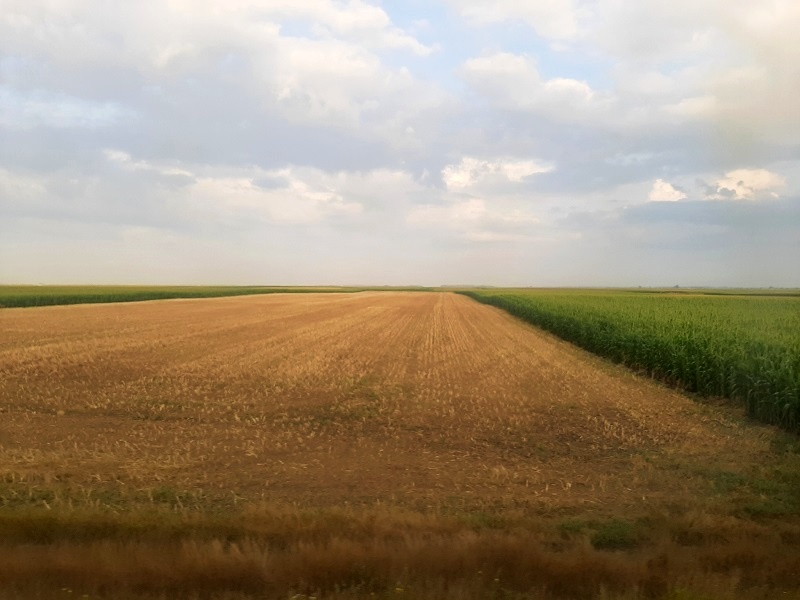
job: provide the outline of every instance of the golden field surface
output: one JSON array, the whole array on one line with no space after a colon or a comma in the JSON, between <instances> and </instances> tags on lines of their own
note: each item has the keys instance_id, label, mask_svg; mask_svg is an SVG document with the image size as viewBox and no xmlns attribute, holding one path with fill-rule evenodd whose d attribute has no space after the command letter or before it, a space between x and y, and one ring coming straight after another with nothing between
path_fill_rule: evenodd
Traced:
<instances>
[{"instance_id":1,"label":"golden field surface","mask_svg":"<svg viewBox=\"0 0 800 600\"><path fill-rule=\"evenodd\" d=\"M491 307L448 292L363 292L352 294L276 295L1 310L0 321L0 588L8 598L310 598L800 598L800 445L796 436L747 421L741 410L722 403L700 402L595 357Z\"/></svg>"}]
</instances>

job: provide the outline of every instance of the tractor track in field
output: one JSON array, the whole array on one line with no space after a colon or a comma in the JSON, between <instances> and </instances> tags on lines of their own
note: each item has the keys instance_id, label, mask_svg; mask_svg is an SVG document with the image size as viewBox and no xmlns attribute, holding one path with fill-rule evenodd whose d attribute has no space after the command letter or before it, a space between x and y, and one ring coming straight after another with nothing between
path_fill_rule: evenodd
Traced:
<instances>
[{"instance_id":1,"label":"tractor track in field","mask_svg":"<svg viewBox=\"0 0 800 600\"><path fill-rule=\"evenodd\" d=\"M381 502L428 507L449 505L637 514L692 502L728 502L713 492L713 473L737 473L746 478L759 469L776 433L772 428L746 423L740 410L701 403L599 359L495 309L451 293L364 292L355 294L280 295L0 310L0 408L0 477L20 482L56 482L66 488L99 486L147 489L160 485L252 498L320 505Z\"/></svg>"}]
</instances>

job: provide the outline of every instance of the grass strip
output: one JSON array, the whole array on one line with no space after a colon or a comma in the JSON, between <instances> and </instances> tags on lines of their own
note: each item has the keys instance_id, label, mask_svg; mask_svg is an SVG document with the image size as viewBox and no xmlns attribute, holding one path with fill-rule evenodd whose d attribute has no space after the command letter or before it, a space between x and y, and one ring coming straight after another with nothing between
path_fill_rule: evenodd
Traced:
<instances>
[{"instance_id":1,"label":"grass strip","mask_svg":"<svg viewBox=\"0 0 800 600\"><path fill-rule=\"evenodd\" d=\"M0 590L5 598L73 597L104 598L323 598L338 599L363 597L478 600L487 598L594 599L684 598L749 599L772 597L800 599L797 575L800 564L798 529L785 525L782 535L768 535L754 523L709 520L701 528L689 522L631 523L620 521L550 524L527 520L502 530L476 527L454 518L385 509L361 512L260 506L222 517L187 513L117 514L20 512L0 515L0 552ZM42 540L42 530L53 532Z\"/></svg>"}]
</instances>

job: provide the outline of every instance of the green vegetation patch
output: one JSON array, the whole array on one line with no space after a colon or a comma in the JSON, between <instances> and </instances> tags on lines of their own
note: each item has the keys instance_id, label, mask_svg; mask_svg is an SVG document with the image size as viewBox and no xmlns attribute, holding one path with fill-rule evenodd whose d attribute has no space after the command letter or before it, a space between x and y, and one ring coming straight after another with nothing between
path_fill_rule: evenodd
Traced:
<instances>
[{"instance_id":1,"label":"green vegetation patch","mask_svg":"<svg viewBox=\"0 0 800 600\"><path fill-rule=\"evenodd\" d=\"M631 550L639 547L645 540L647 536L647 523L644 519L634 522L618 519L613 519L605 521L574 519L568 519L558 525L558 530L564 538L569 538L587 536L593 548L597 550Z\"/></svg>"},{"instance_id":2,"label":"green vegetation patch","mask_svg":"<svg viewBox=\"0 0 800 600\"><path fill-rule=\"evenodd\" d=\"M203 298L280 293L323 293L364 291L368 288L354 287L273 287L251 286L42 286L25 285L21 286L0 286L0 308L30 307L92 303L107 303L186 298Z\"/></svg>"}]
</instances>

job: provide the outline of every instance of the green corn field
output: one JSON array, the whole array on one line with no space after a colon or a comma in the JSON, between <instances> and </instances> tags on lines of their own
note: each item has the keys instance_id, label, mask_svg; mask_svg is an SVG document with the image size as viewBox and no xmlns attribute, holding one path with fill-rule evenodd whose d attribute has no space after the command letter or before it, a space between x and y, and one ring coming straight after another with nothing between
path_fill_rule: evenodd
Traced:
<instances>
[{"instance_id":1,"label":"green corn field","mask_svg":"<svg viewBox=\"0 0 800 600\"><path fill-rule=\"evenodd\" d=\"M724 397L743 401L750 416L792 430L800 430L800 297L784 294L654 293L631 291L569 290L470 290L461 292L480 302L495 306L595 353L691 392L706 396Z\"/></svg>"},{"instance_id":2,"label":"green corn field","mask_svg":"<svg viewBox=\"0 0 800 600\"><path fill-rule=\"evenodd\" d=\"M374 286L370 287L316 286L310 287L300 286L170 286L99 285L0 285L0 308L18 308L76 304L129 302L185 298L205 298L282 293L349 293L363 291L423 291L431 289L419 286L401 287Z\"/></svg>"},{"instance_id":3,"label":"green corn field","mask_svg":"<svg viewBox=\"0 0 800 600\"><path fill-rule=\"evenodd\" d=\"M331 292L357 291L357 288L305 287L205 286L43 286L19 285L21 286L0 286L0 307L10 308L93 303L106 303L185 298L203 298L263 294L278 293Z\"/></svg>"}]
</instances>

